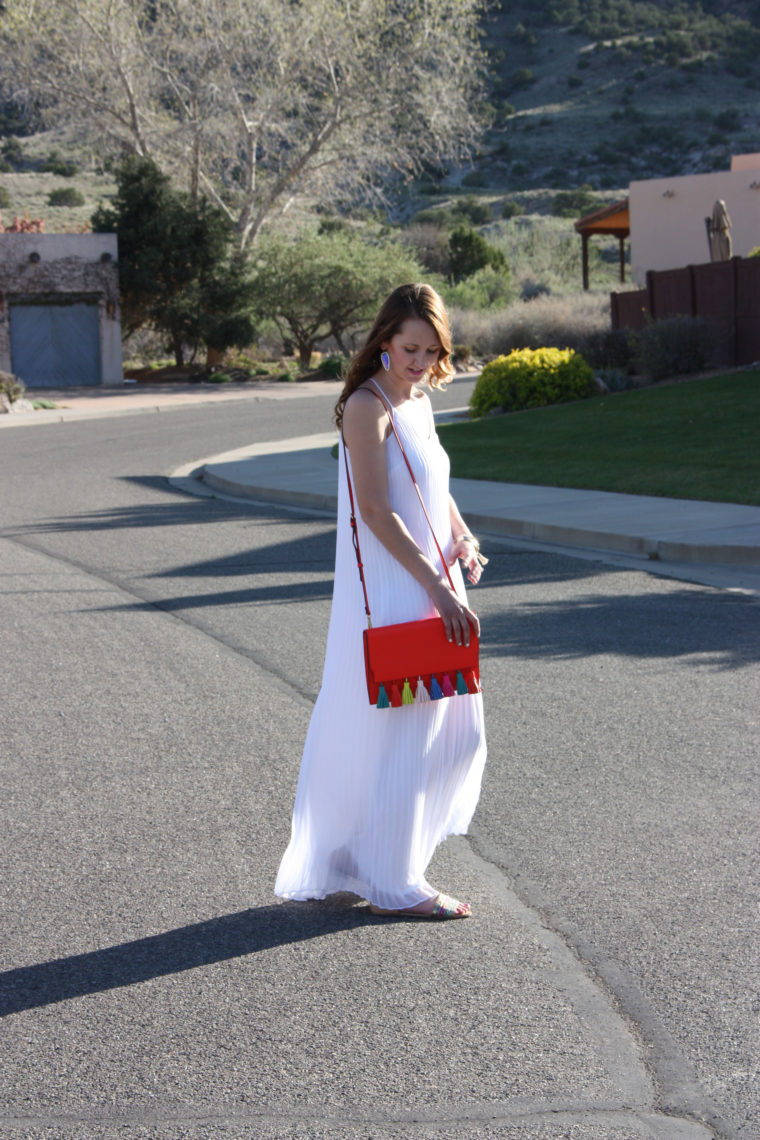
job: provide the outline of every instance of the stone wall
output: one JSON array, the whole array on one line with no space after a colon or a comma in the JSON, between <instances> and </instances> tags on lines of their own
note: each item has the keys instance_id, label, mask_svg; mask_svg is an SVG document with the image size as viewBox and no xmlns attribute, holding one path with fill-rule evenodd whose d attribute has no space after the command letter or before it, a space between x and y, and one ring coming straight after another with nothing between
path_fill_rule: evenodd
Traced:
<instances>
[{"instance_id":1,"label":"stone wall","mask_svg":"<svg viewBox=\"0 0 760 1140\"><path fill-rule=\"evenodd\" d=\"M116 234L40 234L0 234L0 370L14 372L11 344L10 310L15 299L31 302L39 295L42 304L46 297L97 302L100 340L100 371L102 384L120 383L122 379L121 336Z\"/></svg>"}]
</instances>

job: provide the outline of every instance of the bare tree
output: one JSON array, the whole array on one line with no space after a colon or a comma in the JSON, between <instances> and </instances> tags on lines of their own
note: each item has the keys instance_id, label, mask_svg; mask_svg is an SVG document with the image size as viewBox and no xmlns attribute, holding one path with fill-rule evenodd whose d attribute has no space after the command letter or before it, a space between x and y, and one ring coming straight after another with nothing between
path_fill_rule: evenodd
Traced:
<instances>
[{"instance_id":1,"label":"bare tree","mask_svg":"<svg viewBox=\"0 0 760 1140\"><path fill-rule=\"evenodd\" d=\"M299 196L313 203L381 199L389 182L463 155L478 133L472 105L479 91L480 60L478 26L481 0L8 0L0 28L0 45L19 92L42 104L50 121L74 123L85 138L152 158L194 195L205 192L234 220L241 249L255 238L265 222Z\"/></svg>"}]
</instances>

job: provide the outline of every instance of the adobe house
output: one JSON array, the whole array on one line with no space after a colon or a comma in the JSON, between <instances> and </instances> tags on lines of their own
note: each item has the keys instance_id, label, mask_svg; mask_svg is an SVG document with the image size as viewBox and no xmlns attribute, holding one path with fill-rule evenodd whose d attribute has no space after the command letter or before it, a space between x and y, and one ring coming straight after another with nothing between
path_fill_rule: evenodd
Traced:
<instances>
[{"instance_id":1,"label":"adobe house","mask_svg":"<svg viewBox=\"0 0 760 1140\"><path fill-rule=\"evenodd\" d=\"M583 289L589 289L588 241L596 234L613 235L618 238L620 253L620 282L625 283L625 239L630 238L631 260L631 278L635 284L644 285L647 272L675 269L712 260L705 226L717 201L725 201L731 224L730 233L733 256L745 257L760 243L760 154L733 156L730 171L636 181L630 183L628 197L577 220L573 226L582 238Z\"/></svg>"},{"instance_id":2,"label":"adobe house","mask_svg":"<svg viewBox=\"0 0 760 1140\"><path fill-rule=\"evenodd\" d=\"M31 388L116 384L123 382L116 234L64 234L0 233L0 370L13 373Z\"/></svg>"},{"instance_id":3,"label":"adobe house","mask_svg":"<svg viewBox=\"0 0 760 1140\"><path fill-rule=\"evenodd\" d=\"M631 268L633 282L643 285L648 271L670 270L711 261L705 222L712 213L716 201L724 200L731 223L730 233L733 256L746 257L760 242L760 154L734 156L729 171L630 182L629 189Z\"/></svg>"},{"instance_id":4,"label":"adobe house","mask_svg":"<svg viewBox=\"0 0 760 1140\"><path fill-rule=\"evenodd\" d=\"M582 270L583 290L589 290L589 240L596 234L617 236L619 245L619 273L621 283L625 283L625 241L630 235L629 202L627 198L604 207L576 221L573 226L582 238Z\"/></svg>"}]
</instances>

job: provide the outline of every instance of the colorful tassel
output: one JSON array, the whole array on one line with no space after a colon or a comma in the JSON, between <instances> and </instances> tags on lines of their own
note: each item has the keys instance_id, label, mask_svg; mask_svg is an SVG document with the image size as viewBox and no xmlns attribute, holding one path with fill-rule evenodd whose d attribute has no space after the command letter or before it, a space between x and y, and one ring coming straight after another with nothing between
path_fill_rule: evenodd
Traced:
<instances>
[{"instance_id":1,"label":"colorful tassel","mask_svg":"<svg viewBox=\"0 0 760 1140\"><path fill-rule=\"evenodd\" d=\"M417 683L415 695L415 703L421 704L422 703L429 703L431 698L424 684L422 677L420 676Z\"/></svg>"},{"instance_id":2,"label":"colorful tassel","mask_svg":"<svg viewBox=\"0 0 760 1140\"><path fill-rule=\"evenodd\" d=\"M458 671L456 677L456 691L458 695L468 695L468 688L461 671Z\"/></svg>"},{"instance_id":3,"label":"colorful tassel","mask_svg":"<svg viewBox=\"0 0 760 1140\"><path fill-rule=\"evenodd\" d=\"M443 693L446 698L457 695L453 686L449 675L445 674L443 678Z\"/></svg>"},{"instance_id":4,"label":"colorful tassel","mask_svg":"<svg viewBox=\"0 0 760 1140\"><path fill-rule=\"evenodd\" d=\"M378 709L390 707L388 696L384 686L380 683L379 690L379 694L377 704L376 706Z\"/></svg>"},{"instance_id":5,"label":"colorful tassel","mask_svg":"<svg viewBox=\"0 0 760 1140\"><path fill-rule=\"evenodd\" d=\"M431 680L430 695L432 700L438 700L443 698L443 691L434 675Z\"/></svg>"},{"instance_id":6,"label":"colorful tassel","mask_svg":"<svg viewBox=\"0 0 760 1140\"><path fill-rule=\"evenodd\" d=\"M470 669L465 673L465 679L468 690L472 695L482 691L478 679L475 674L474 670Z\"/></svg>"},{"instance_id":7,"label":"colorful tassel","mask_svg":"<svg viewBox=\"0 0 760 1140\"><path fill-rule=\"evenodd\" d=\"M402 705L410 705L414 703L414 696L408 679L405 679L402 694Z\"/></svg>"},{"instance_id":8,"label":"colorful tassel","mask_svg":"<svg viewBox=\"0 0 760 1140\"><path fill-rule=\"evenodd\" d=\"M397 684L393 684L392 687L390 700L392 707L399 707L402 702L401 694Z\"/></svg>"}]
</instances>

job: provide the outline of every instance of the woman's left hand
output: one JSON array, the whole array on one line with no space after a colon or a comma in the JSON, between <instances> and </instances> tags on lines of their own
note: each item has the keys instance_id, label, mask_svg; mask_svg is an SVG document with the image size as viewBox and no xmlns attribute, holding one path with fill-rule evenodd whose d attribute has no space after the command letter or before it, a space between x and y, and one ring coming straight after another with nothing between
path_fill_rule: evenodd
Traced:
<instances>
[{"instance_id":1,"label":"woman's left hand","mask_svg":"<svg viewBox=\"0 0 760 1140\"><path fill-rule=\"evenodd\" d=\"M473 542L464 537L457 540L452 547L449 557L449 564L453 565L459 558L467 572L468 581L474 586L478 583L482 574L482 567L477 556L477 550Z\"/></svg>"}]
</instances>

